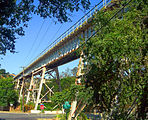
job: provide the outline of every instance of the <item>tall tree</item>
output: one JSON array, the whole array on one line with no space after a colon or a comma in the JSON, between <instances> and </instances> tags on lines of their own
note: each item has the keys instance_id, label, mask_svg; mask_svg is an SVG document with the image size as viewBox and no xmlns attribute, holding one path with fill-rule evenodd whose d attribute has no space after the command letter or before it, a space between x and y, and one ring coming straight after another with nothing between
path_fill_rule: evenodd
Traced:
<instances>
[{"instance_id":1,"label":"tall tree","mask_svg":"<svg viewBox=\"0 0 148 120\"><path fill-rule=\"evenodd\" d=\"M6 54L7 49L8 50L13 53L15 52L15 44L17 37L15 36L22 36L26 33L25 32L22 28L27 27L27 23L31 18L33 14L35 14L39 15L44 18L51 17L57 18L57 21L61 22L65 22L70 21L70 18L69 17L71 12L77 11L82 8L86 10L88 9L90 4L89 0L40 0L36 1L32 0L0 0L0 54Z\"/></svg>"},{"instance_id":2,"label":"tall tree","mask_svg":"<svg viewBox=\"0 0 148 120\"><path fill-rule=\"evenodd\" d=\"M8 78L0 78L0 106L9 106L10 104L14 104L14 106L17 102L18 98L18 96L14 88L14 86L13 79L10 77L6 77Z\"/></svg>"},{"instance_id":3,"label":"tall tree","mask_svg":"<svg viewBox=\"0 0 148 120\"><path fill-rule=\"evenodd\" d=\"M141 1L137 0L133 0L129 3L128 1L123 1L119 4L115 3L118 8L114 9L114 8L107 10L108 9L103 9L97 13L97 14L94 18L94 22L95 30L98 31L95 37L92 38L86 42L86 40L83 44L84 61L88 63L84 67L84 76L86 87L90 87L94 94L92 98L94 100L94 104L100 108L101 112L107 113L108 119L146 119L147 108L148 102L147 98L148 98L147 94L148 90L147 82L148 76L147 77L148 69L148 51L147 53L148 47L148 29L146 21L148 16L147 12L147 8L148 4L145 0ZM127 5L123 10L122 7L127 4ZM110 18L115 18L111 20Z\"/></svg>"}]
</instances>

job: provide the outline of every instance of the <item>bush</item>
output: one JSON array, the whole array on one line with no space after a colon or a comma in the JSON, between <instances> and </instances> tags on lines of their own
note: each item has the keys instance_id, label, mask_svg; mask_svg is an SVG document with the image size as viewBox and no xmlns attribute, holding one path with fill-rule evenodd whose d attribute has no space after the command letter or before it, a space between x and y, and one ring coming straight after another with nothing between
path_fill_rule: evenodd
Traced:
<instances>
[{"instance_id":1,"label":"bush","mask_svg":"<svg viewBox=\"0 0 148 120\"><path fill-rule=\"evenodd\" d=\"M8 106L10 105L10 103L14 105L16 105L18 100L18 95L14 88L13 78L9 77L5 78L0 78L0 106L5 106L3 107Z\"/></svg>"},{"instance_id":2,"label":"bush","mask_svg":"<svg viewBox=\"0 0 148 120\"><path fill-rule=\"evenodd\" d=\"M35 105L34 103L30 102L29 103L24 105L24 109L26 113L28 111L34 109Z\"/></svg>"}]
</instances>

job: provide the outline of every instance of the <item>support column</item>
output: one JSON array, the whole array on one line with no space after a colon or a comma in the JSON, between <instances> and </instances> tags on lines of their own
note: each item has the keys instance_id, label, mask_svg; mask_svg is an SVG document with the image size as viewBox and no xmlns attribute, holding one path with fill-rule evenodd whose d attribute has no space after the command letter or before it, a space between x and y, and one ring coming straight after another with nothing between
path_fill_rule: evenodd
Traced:
<instances>
[{"instance_id":1,"label":"support column","mask_svg":"<svg viewBox=\"0 0 148 120\"><path fill-rule=\"evenodd\" d=\"M79 78L76 78L75 84L77 85L81 84L81 78L80 78L82 74L83 76L82 71L83 67L84 67L83 59L84 58L80 57L78 68L77 74L75 75ZM81 55L82 55L82 54L81 53Z\"/></svg>"},{"instance_id":2,"label":"support column","mask_svg":"<svg viewBox=\"0 0 148 120\"><path fill-rule=\"evenodd\" d=\"M59 92L61 92L62 91L61 84L60 80L59 75L58 67L55 68L56 76L57 80L56 80L59 87Z\"/></svg>"},{"instance_id":3,"label":"support column","mask_svg":"<svg viewBox=\"0 0 148 120\"><path fill-rule=\"evenodd\" d=\"M76 78L75 83L77 85L81 85L81 78L80 78L82 74L83 76L82 70L84 66L82 55L83 55L83 51L81 54L81 56L79 62L77 74L76 76L79 78ZM74 101L72 101L71 110L69 115L68 120L71 120L73 116L74 118L75 116L76 109L77 103L77 94ZM75 119L77 119L76 117Z\"/></svg>"},{"instance_id":4,"label":"support column","mask_svg":"<svg viewBox=\"0 0 148 120\"><path fill-rule=\"evenodd\" d=\"M29 88L27 97L26 104L29 102L30 98L30 91L33 85L33 81L34 77L32 72L32 75Z\"/></svg>"},{"instance_id":5,"label":"support column","mask_svg":"<svg viewBox=\"0 0 148 120\"><path fill-rule=\"evenodd\" d=\"M73 117L74 117L75 113L76 106L77 104L77 100L76 100L72 102L71 107L71 114L70 118Z\"/></svg>"},{"instance_id":6,"label":"support column","mask_svg":"<svg viewBox=\"0 0 148 120\"><path fill-rule=\"evenodd\" d=\"M17 90L20 86L19 83L20 85L20 79L18 79L17 84L17 88L16 86Z\"/></svg>"},{"instance_id":7,"label":"support column","mask_svg":"<svg viewBox=\"0 0 148 120\"><path fill-rule=\"evenodd\" d=\"M36 102L35 109L36 111L37 109L38 103L42 102L40 101L40 97L43 83L46 70L45 66L42 70L42 75L39 89Z\"/></svg>"},{"instance_id":8,"label":"support column","mask_svg":"<svg viewBox=\"0 0 148 120\"><path fill-rule=\"evenodd\" d=\"M22 84L19 95L19 103L21 98L22 97L22 93L24 85L24 82L22 80Z\"/></svg>"}]
</instances>

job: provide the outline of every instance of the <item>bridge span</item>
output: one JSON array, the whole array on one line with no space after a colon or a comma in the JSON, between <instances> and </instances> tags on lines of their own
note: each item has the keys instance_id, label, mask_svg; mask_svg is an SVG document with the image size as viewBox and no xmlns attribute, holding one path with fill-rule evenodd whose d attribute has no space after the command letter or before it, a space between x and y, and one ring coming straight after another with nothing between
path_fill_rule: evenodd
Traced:
<instances>
[{"instance_id":1,"label":"bridge span","mask_svg":"<svg viewBox=\"0 0 148 120\"><path fill-rule=\"evenodd\" d=\"M35 61L28 66L22 71L14 77L15 81L17 81L17 83L16 87L20 92L19 101L22 98L26 97L26 103L30 102L28 101L32 101L36 104L35 107L35 111L37 108L38 104L42 101L50 102L50 98L45 100L45 95L46 97L48 93L50 96L54 93L50 87L46 84L46 80L45 78L46 74L47 74L56 79L58 86L59 84L59 91L61 91L61 88L59 78L58 66L62 65L79 58L81 56L76 52L79 47L80 47L80 43L81 39L85 39L86 40L91 36L93 35L95 31L94 30L92 25L91 22L95 13L102 8L103 8L103 6L108 4L110 0L106 1L102 0L101 2L92 9L84 16L77 22L65 32L51 44L49 45L48 49L43 52L42 53ZM42 92L42 88L43 84L47 87L47 91L41 96ZM78 70L78 75L82 74L81 73L81 67L79 71ZM52 75L53 72L57 73L56 74L56 78Z\"/></svg>"}]
</instances>

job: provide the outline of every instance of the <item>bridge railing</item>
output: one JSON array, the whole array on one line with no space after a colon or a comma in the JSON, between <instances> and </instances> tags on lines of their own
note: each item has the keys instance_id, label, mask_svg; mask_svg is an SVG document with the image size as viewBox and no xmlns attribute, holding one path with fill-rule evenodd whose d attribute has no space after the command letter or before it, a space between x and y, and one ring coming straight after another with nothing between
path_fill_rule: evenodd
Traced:
<instances>
[{"instance_id":1,"label":"bridge railing","mask_svg":"<svg viewBox=\"0 0 148 120\"><path fill-rule=\"evenodd\" d=\"M65 32L53 42L43 51L33 60L31 61L33 61L44 54L48 51L50 51L50 49L57 45L59 42L63 40L75 31L83 26L83 23L84 25L86 21L87 22L89 18L90 18L98 11L106 4L107 4L112 0L106 0L106 2L104 3L105 0L102 0L94 7L86 14L72 26Z\"/></svg>"},{"instance_id":2,"label":"bridge railing","mask_svg":"<svg viewBox=\"0 0 148 120\"><path fill-rule=\"evenodd\" d=\"M29 65L28 64L24 71L27 71L28 71L28 72L25 73L27 73L30 72L27 70L30 68L28 67L34 64L34 62L38 61L38 59L42 57L43 55L44 57L44 54L49 52L53 47L54 49L54 45L55 46L60 42L64 40L66 38L71 34L72 34L77 30L82 27L88 22L90 18L92 18L94 14L102 8L103 8L104 4L104 1L106 0L103 0L101 1L94 7L85 15L72 26L65 32L53 42L43 51L36 57L31 61ZM110 1L112 0L107 0L106 2L106 6ZM38 66L33 66L35 67L31 69L33 69L38 67L39 65L40 67L40 63ZM17 75L21 75L22 72L21 72Z\"/></svg>"}]
</instances>

